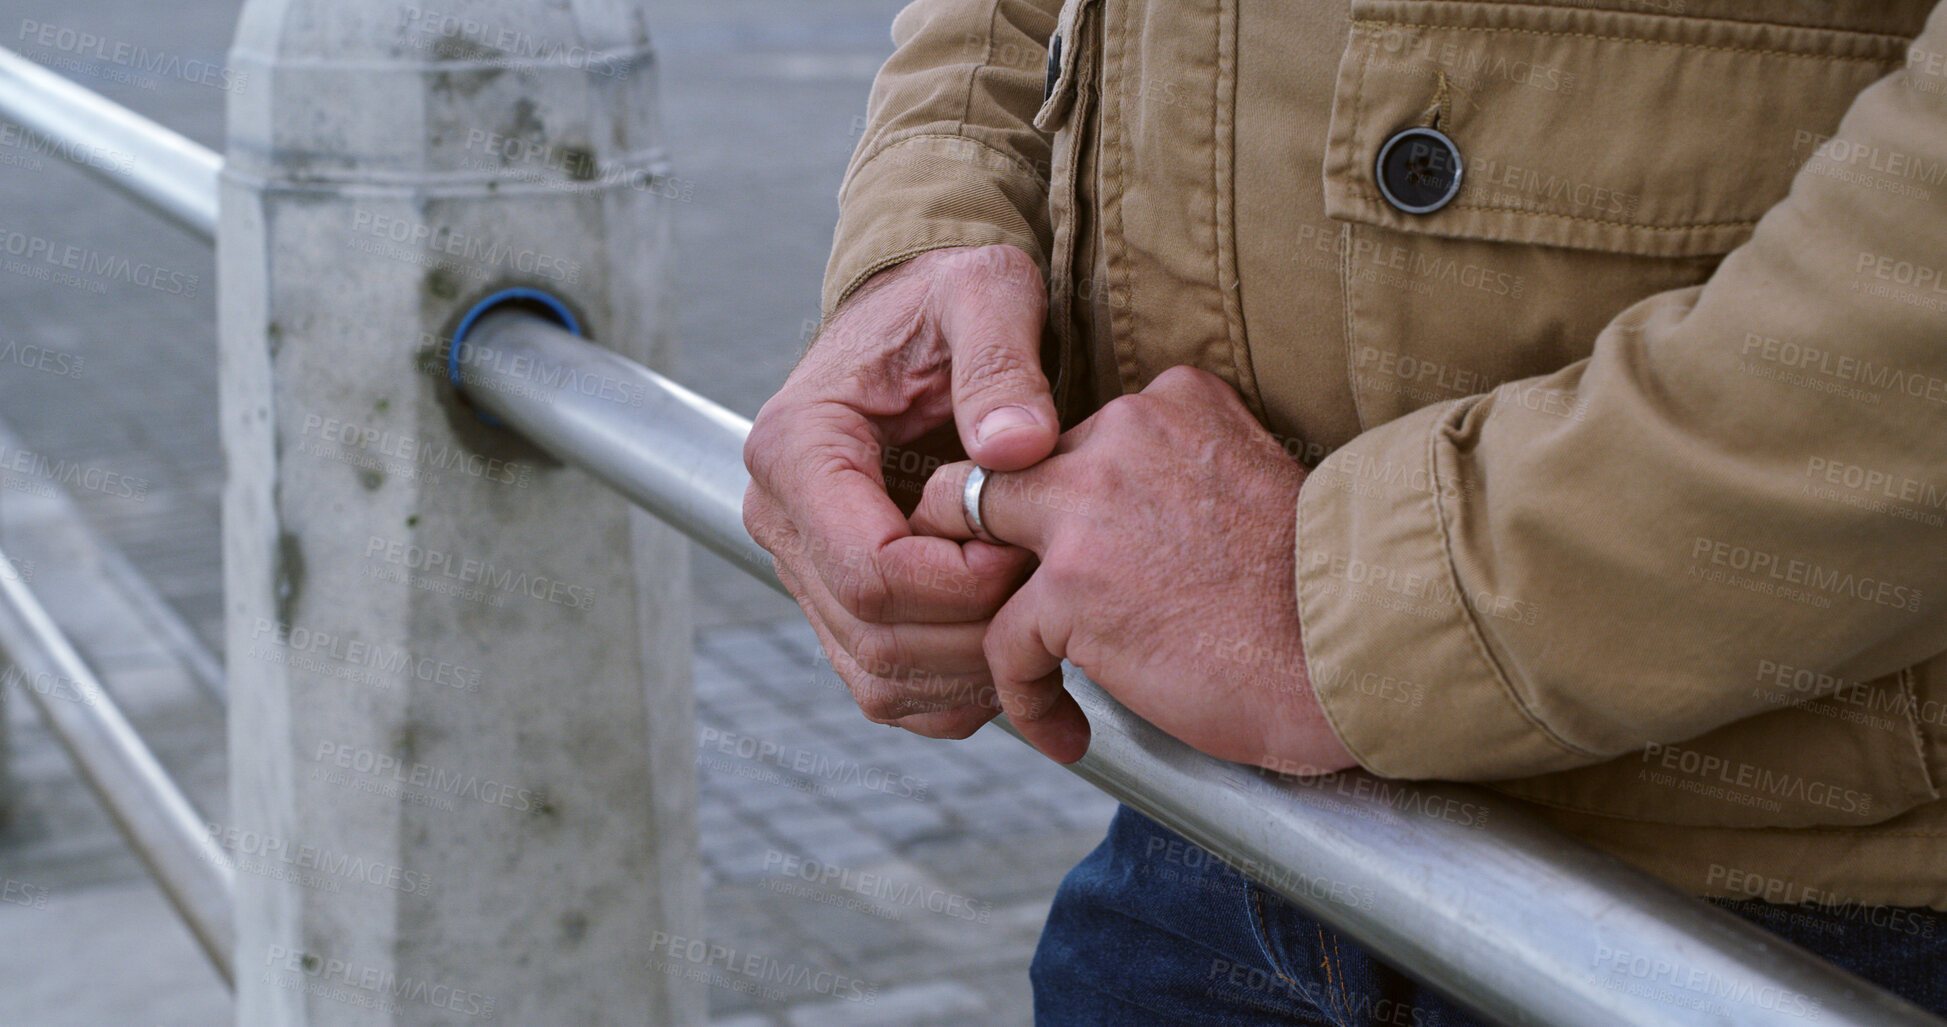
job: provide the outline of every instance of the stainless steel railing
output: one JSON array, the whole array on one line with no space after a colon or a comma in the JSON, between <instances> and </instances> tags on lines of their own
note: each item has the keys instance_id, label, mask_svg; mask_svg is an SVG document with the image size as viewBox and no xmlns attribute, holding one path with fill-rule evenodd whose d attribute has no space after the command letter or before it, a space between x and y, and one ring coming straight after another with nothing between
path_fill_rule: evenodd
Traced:
<instances>
[{"instance_id":1,"label":"stainless steel railing","mask_svg":"<svg viewBox=\"0 0 1947 1027\"><path fill-rule=\"evenodd\" d=\"M1071 665L1064 681L1091 720L1089 754L1070 768L1102 790L1170 827L1483 1015L1508 1024L1777 1024L1784 1011L1816 1002L1820 1023L1855 1025L1939 1024L1940 1020L1725 912L1682 894L1513 810L1511 801L1472 787L1379 781L1355 770L1325 789L1204 756L1132 714ZM458 362L468 398L559 458L584 469L774 588L771 561L742 528L744 419L651 371L532 314L512 310L483 317L462 345L480 345L496 359ZM1494 810L1490 821L1474 826L1424 813L1448 800ZM1666 981L1635 976L1630 957L1646 954L1679 969ZM620 386L606 393L649 397L628 407L574 387L590 381ZM1702 994L1723 1010L1708 1016L1686 1007Z\"/></svg>"},{"instance_id":2,"label":"stainless steel railing","mask_svg":"<svg viewBox=\"0 0 1947 1027\"><path fill-rule=\"evenodd\" d=\"M0 575L0 650L27 679L60 682L84 701L53 697L51 689L23 688L139 860L156 880L226 984L234 985L234 871L192 806L31 591L14 575ZM223 161L217 154L9 51L0 48L0 114L49 139L50 150L176 224L211 242L216 229L218 176Z\"/></svg>"},{"instance_id":3,"label":"stainless steel railing","mask_svg":"<svg viewBox=\"0 0 1947 1027\"><path fill-rule=\"evenodd\" d=\"M151 873L226 983L233 984L235 937L232 870L227 859L211 838L203 821L118 708L89 667L18 575L0 572L0 647L24 684L23 689L140 860Z\"/></svg>"},{"instance_id":4,"label":"stainless steel railing","mask_svg":"<svg viewBox=\"0 0 1947 1027\"><path fill-rule=\"evenodd\" d=\"M1154 729L1070 666L1065 680L1094 726L1090 753L1071 769L1114 797L1148 814L1491 1019L1507 1024L1772 1024L1809 1005L1820 1024L1943 1027L1934 1017L1726 913L1685 896L1518 813L1505 801L1464 786L1383 782L1354 771L1338 779L1358 787L1325 789L1208 758ZM553 454L583 469L774 587L769 559L741 526L743 419L646 369L529 314L505 311L481 318L468 342L535 361L460 362L467 398ZM0 49L0 113L64 143L73 161L192 232L214 239L218 156ZM49 715L83 770L123 827L227 978L229 880L192 811L110 704L77 704ZM0 591L0 643L15 661L79 679L87 669L18 583ZM566 385L593 375L637 385L648 401L624 408ZM1441 800L1495 804L1491 822L1475 827L1415 812ZM1675 972L1638 975L1631 957L1647 955ZM101 152L130 155L106 169L83 155ZM534 366L576 370L573 377L533 372Z\"/></svg>"},{"instance_id":5,"label":"stainless steel railing","mask_svg":"<svg viewBox=\"0 0 1947 1027\"><path fill-rule=\"evenodd\" d=\"M217 181L223 164L219 155L12 52L0 48L0 113L57 143L56 154L98 178L103 183L134 198L161 216L210 241L215 236L217 217Z\"/></svg>"}]
</instances>

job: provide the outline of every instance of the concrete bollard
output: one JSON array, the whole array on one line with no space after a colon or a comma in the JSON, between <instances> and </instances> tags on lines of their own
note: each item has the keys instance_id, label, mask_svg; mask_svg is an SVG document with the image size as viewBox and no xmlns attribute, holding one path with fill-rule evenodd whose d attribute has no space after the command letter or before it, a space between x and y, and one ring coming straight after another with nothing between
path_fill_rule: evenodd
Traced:
<instances>
[{"instance_id":1,"label":"concrete bollard","mask_svg":"<svg viewBox=\"0 0 1947 1027\"><path fill-rule=\"evenodd\" d=\"M631 0L543 4L510 0L246 0L230 65L235 75L218 239L221 431L229 469L223 521L233 810L210 830L238 873L238 1022L256 1027L353 1024L701 1024L706 996L658 939L700 936L686 542L615 495L484 420L458 400L448 378L451 334L479 299L510 287L547 295L590 337L654 367L666 363L660 309L666 239L646 19ZM458 347L459 365L500 359L477 345Z\"/></svg>"}]
</instances>

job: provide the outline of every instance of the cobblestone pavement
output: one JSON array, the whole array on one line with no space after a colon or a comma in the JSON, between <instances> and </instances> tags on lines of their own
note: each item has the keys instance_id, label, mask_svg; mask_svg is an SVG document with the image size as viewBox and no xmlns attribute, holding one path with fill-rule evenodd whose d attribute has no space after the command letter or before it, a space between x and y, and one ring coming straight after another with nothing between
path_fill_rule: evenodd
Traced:
<instances>
[{"instance_id":1,"label":"cobblestone pavement","mask_svg":"<svg viewBox=\"0 0 1947 1027\"><path fill-rule=\"evenodd\" d=\"M776 990L733 976L711 988L713 1017L726 1026L1021 1024L1029 1021L1025 966L1055 882L1098 839L1114 804L994 730L962 743L931 742L863 721L787 602L701 550L695 560L701 821L710 941L845 977L848 985ZM149 262L195 283L179 295L118 280L52 281L0 262L0 416L19 437L0 434L0 464L26 451L141 487L73 489L71 507L30 475L0 477L0 522L41 548L34 582L168 768L212 821L223 817L223 727L216 681L221 608L217 513L223 470L213 411L215 360L212 260L207 246L111 197L75 171L0 134L0 229ZM646 4L659 49L664 126L683 190L675 209L678 377L748 416L790 368L814 313L838 184L898 0L652 0ZM11 812L0 846L0 1025L211 1024L229 1021L229 998L19 694L4 703L13 741ZM195 60L222 60L238 0L181 0L161 8L135 0L0 0L0 42L208 145L220 147L224 90L187 78L143 74L39 40L38 25L57 25ZM27 345L53 356L23 362Z\"/></svg>"}]
</instances>

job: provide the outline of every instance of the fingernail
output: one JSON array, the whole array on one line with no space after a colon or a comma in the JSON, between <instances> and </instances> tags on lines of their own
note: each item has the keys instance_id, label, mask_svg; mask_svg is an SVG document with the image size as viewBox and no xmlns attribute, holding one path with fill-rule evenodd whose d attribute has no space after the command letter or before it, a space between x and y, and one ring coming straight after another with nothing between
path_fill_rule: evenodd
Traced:
<instances>
[{"instance_id":1,"label":"fingernail","mask_svg":"<svg viewBox=\"0 0 1947 1027\"><path fill-rule=\"evenodd\" d=\"M1037 420L1031 412L1021 406L1004 406L991 411L982 418L977 425L975 439L976 443L983 443L1004 432L1021 428L1036 426Z\"/></svg>"}]
</instances>

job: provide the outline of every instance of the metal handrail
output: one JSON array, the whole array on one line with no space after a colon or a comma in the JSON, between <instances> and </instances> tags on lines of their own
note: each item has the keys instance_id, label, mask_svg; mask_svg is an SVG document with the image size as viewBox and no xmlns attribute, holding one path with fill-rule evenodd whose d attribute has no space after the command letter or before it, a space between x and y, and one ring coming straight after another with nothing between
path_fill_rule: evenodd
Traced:
<instances>
[{"instance_id":1,"label":"metal handrail","mask_svg":"<svg viewBox=\"0 0 1947 1027\"><path fill-rule=\"evenodd\" d=\"M1795 1013L1836 1025L1942 1027L1945 1022L1729 914L1687 896L1518 812L1507 799L1467 786L1381 781L1357 770L1320 781L1284 779L1199 754L1131 713L1071 665L1064 681L1093 724L1089 754L1069 768L1116 798L1163 823L1474 1010L1501 1023L1769 1025ZM461 364L466 395L538 445L586 471L775 588L770 559L741 528L742 444L749 422L685 388L530 314L505 311L481 319L468 343L531 359ZM199 235L214 241L218 156L0 49L0 111L69 146L129 153L133 162L117 173L69 158ZM181 833L193 813L112 705L86 704L69 711L76 760L129 832L161 818L158 844L187 852L150 864L227 979L228 866ZM80 681L87 670L25 589L13 581L0 590L0 643L19 659ZM629 384L638 402L626 407L574 387L591 376ZM1494 806L1492 822L1469 824L1422 813L1449 803Z\"/></svg>"},{"instance_id":2,"label":"metal handrail","mask_svg":"<svg viewBox=\"0 0 1947 1027\"><path fill-rule=\"evenodd\" d=\"M0 648L23 679L23 688L135 854L152 874L226 984L234 985L234 877L229 863L208 832L205 823L141 739L73 646L18 574L0 573ZM0 553L0 569L8 565Z\"/></svg>"},{"instance_id":3,"label":"metal handrail","mask_svg":"<svg viewBox=\"0 0 1947 1027\"><path fill-rule=\"evenodd\" d=\"M217 226L217 184L222 165L220 155L9 50L0 49L0 113L55 142L58 155L140 202L168 220L212 242Z\"/></svg>"},{"instance_id":4,"label":"metal handrail","mask_svg":"<svg viewBox=\"0 0 1947 1027\"><path fill-rule=\"evenodd\" d=\"M1881 1027L1943 1024L1937 1018L1722 910L1696 900L1521 813L1508 798L1467 786L1384 781L1359 771L1310 781L1279 778L1199 753L1134 715L1072 665L1064 665L1065 684L1093 725L1089 753L1070 769L1114 797L1161 822L1481 1014L1503 1023L1774 1025L1795 1010L1815 1012L1820 1023ZM748 479L740 454L750 422L651 371L529 312L510 307L483 317L461 345L479 347L494 360L458 360L466 397L552 454L587 471L780 592L769 558L742 527L741 502ZM1424 811L1471 808L1494 811L1486 822L1430 816Z\"/></svg>"},{"instance_id":5,"label":"metal handrail","mask_svg":"<svg viewBox=\"0 0 1947 1027\"><path fill-rule=\"evenodd\" d=\"M233 867L210 836L204 822L25 583L13 575L0 575L0 647L28 682L50 682L50 688L23 688L139 860L155 879L225 983L234 987L235 908ZM0 49L0 113L48 139L50 151L207 242L215 239L221 158L215 153L8 50Z\"/></svg>"}]
</instances>

